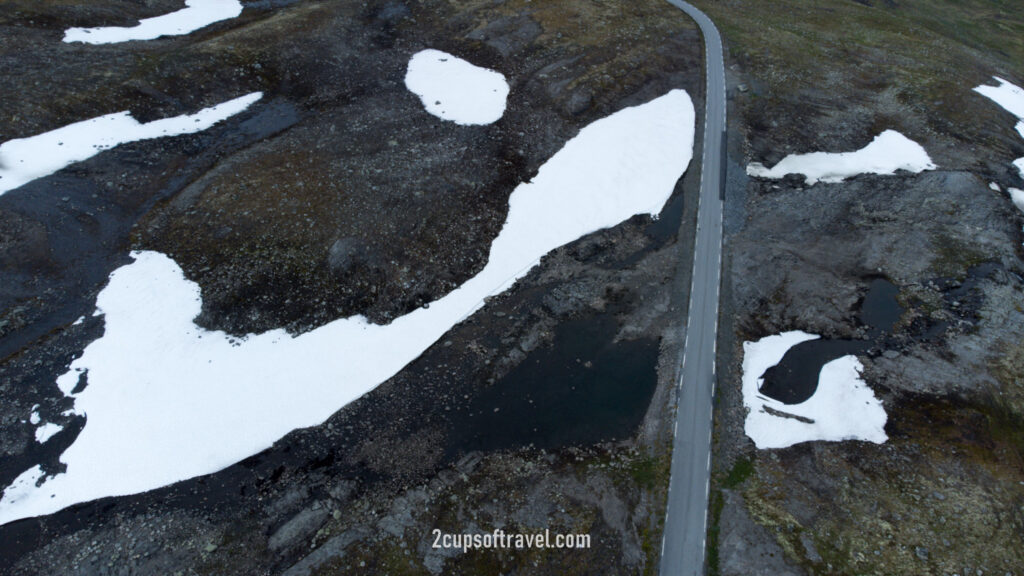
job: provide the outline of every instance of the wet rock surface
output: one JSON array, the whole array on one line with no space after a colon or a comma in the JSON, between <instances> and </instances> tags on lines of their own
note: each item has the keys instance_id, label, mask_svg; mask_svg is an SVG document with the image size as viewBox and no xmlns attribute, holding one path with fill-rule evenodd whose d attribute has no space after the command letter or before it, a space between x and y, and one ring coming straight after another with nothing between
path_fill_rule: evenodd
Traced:
<instances>
[{"instance_id":1,"label":"wet rock surface","mask_svg":"<svg viewBox=\"0 0 1024 576\"><path fill-rule=\"evenodd\" d=\"M534 6L529 2L247 2L241 16L180 37L100 47L59 42L69 26L125 25L181 7L177 2L118 3L10 2L0 8L0 50L6 61L0 139L23 137L107 113L129 109L140 122L191 112L259 89L265 97L246 112L199 134L120 146L0 197L0 484L37 464L50 474L87 419L63 414L72 404L53 383L85 345L102 334L102 318L92 316L96 294L132 249L160 250L172 256L203 292L202 326L242 334L281 327L298 334L352 313L382 324L447 293L482 268L512 191L587 123L677 88L686 88L702 111L703 62L696 28L670 6L651 1L625 7L586 2ZM684 317L691 230L699 173L693 165L659 221L639 217L555 251L509 292L491 300L395 377L314 428L294 431L270 449L220 472L140 495L106 499L0 527L0 573L29 574L591 573L595 570L631 573L656 570L668 462L669 416ZM526 359L547 353L565 322L602 322L602 347L642 348L644 385L620 391L634 406L624 420L594 422L582 432L555 427L546 443L512 433L480 452L458 441L494 431L480 398L515 398L513 374ZM425 47L441 49L505 74L512 88L505 117L490 126L462 127L429 116L402 82L408 57ZM499 527L507 532L539 530L589 534L594 544L583 551L454 551L433 549L431 530L490 532ZM27 417L38 403L41 416L65 429L41 446ZM573 396L551 394L550 414ZM552 390L569 384L543 374Z\"/></svg>"}]
</instances>

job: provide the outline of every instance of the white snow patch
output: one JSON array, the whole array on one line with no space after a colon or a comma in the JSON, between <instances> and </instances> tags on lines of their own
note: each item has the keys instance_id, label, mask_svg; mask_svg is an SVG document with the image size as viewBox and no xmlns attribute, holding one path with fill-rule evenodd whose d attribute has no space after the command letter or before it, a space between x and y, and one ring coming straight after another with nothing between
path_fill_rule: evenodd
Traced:
<instances>
[{"instance_id":1,"label":"white snow patch","mask_svg":"<svg viewBox=\"0 0 1024 576\"><path fill-rule=\"evenodd\" d=\"M60 425L52 423L47 423L40 425L42 418L38 412L39 404L33 406L29 419L29 423L37 427L35 431L35 437L37 442L41 444L47 442L45 441L64 428Z\"/></svg>"},{"instance_id":2,"label":"white snow patch","mask_svg":"<svg viewBox=\"0 0 1024 576\"><path fill-rule=\"evenodd\" d=\"M807 185L812 185L820 181L831 183L839 182L849 177L866 173L893 175L898 169L916 173L936 168L924 148L896 131L886 130L879 135L867 146L855 152L837 153L818 152L806 154L789 155L770 169L758 162L750 163L747 168L747 175L762 178L780 179L789 174L804 174Z\"/></svg>"},{"instance_id":3,"label":"white snow patch","mask_svg":"<svg viewBox=\"0 0 1024 576\"><path fill-rule=\"evenodd\" d=\"M80 376L88 370L82 367L77 367L70 370L58 378L57 383L58 387L65 396L72 396L72 390L77 387Z\"/></svg>"},{"instance_id":4,"label":"white snow patch","mask_svg":"<svg viewBox=\"0 0 1024 576\"><path fill-rule=\"evenodd\" d=\"M371 324L362 315L338 320L295 338L280 329L235 340L223 332L204 330L192 321L202 308L200 290L169 257L155 252L133 252L134 262L115 270L97 299L97 309L104 314L105 334L88 346L56 383L66 394L86 369L91 384L74 396L76 412L88 416L82 432L61 457L68 469L28 492L20 488L0 499L0 524L27 517L51 513L69 505L102 497L136 493L215 471L262 450L293 429L319 424L340 408L393 376L457 323L481 307L484 298L502 292L530 270L545 253L594 231L616 225L637 214L658 214L692 158L695 114L687 92L677 89L649 103L621 111L590 124L541 167L534 181L520 184L510 196L507 220L493 243L485 269L451 293L384 326Z\"/></svg>"},{"instance_id":5,"label":"white snow patch","mask_svg":"<svg viewBox=\"0 0 1024 576\"><path fill-rule=\"evenodd\" d=\"M71 28L65 31L64 42L68 43L79 42L91 44L102 44L117 43L135 40L149 40L164 36L184 35L219 21L237 17L241 14L243 7L239 0L185 0L185 8L165 15L140 20L138 25L130 27Z\"/></svg>"},{"instance_id":6,"label":"white snow patch","mask_svg":"<svg viewBox=\"0 0 1024 576\"><path fill-rule=\"evenodd\" d=\"M995 192L1000 192L1001 188L998 184L994 182L990 182L989 186L990 190L997 191Z\"/></svg>"},{"instance_id":7,"label":"white snow patch","mask_svg":"<svg viewBox=\"0 0 1024 576\"><path fill-rule=\"evenodd\" d=\"M1004 79L997 77L992 77L1000 84L996 86L983 85L974 88L974 90L992 100L1017 117L1019 121L1015 127L1018 133L1024 138L1024 89L1013 84ZM1024 178L1024 158L1019 158L1013 162L1021 177Z\"/></svg>"},{"instance_id":8,"label":"white snow patch","mask_svg":"<svg viewBox=\"0 0 1024 576\"><path fill-rule=\"evenodd\" d=\"M1012 202L1018 209L1024 212L1024 191L1016 188L1008 188L1008 192Z\"/></svg>"},{"instance_id":9,"label":"white snow patch","mask_svg":"<svg viewBox=\"0 0 1024 576\"><path fill-rule=\"evenodd\" d=\"M103 151L128 142L199 132L244 110L262 97L262 92L255 92L188 115L182 115L141 124L126 110L75 123L31 137L10 140L0 145L0 195L38 178L52 174L73 163L83 161Z\"/></svg>"},{"instance_id":10,"label":"white snow patch","mask_svg":"<svg viewBox=\"0 0 1024 576\"><path fill-rule=\"evenodd\" d=\"M43 472L40 466L37 465L27 470L18 476L3 492L3 496L2 501L10 506L16 506L23 502L32 500L38 497L36 484L43 476Z\"/></svg>"},{"instance_id":11,"label":"white snow patch","mask_svg":"<svg viewBox=\"0 0 1024 576\"><path fill-rule=\"evenodd\" d=\"M52 436L63 429L63 427L54 423L47 423L35 429L35 435L36 441L41 444L46 442Z\"/></svg>"},{"instance_id":12,"label":"white snow patch","mask_svg":"<svg viewBox=\"0 0 1024 576\"><path fill-rule=\"evenodd\" d=\"M1017 86L1000 77L992 77L1000 84L996 86L982 85L974 88L975 91L994 101L1009 112L1013 114L1019 119L1024 120L1024 89ZM1022 130L1021 124L1018 124L1017 129Z\"/></svg>"},{"instance_id":13,"label":"white snow patch","mask_svg":"<svg viewBox=\"0 0 1024 576\"><path fill-rule=\"evenodd\" d=\"M759 392L764 371L779 363L789 348L801 342L818 338L818 336L798 331L792 331L744 343L744 352L742 385L744 404L748 409L744 430L759 449L787 447L802 442L819 440L835 441L859 439L881 444L887 440L884 428L887 418L881 403L861 379L860 374L863 368L856 356L845 356L824 365L820 373L817 391L807 400L799 404L788 405L763 396ZM770 414L765 408L813 420L809 423L795 419Z\"/></svg>"},{"instance_id":14,"label":"white snow patch","mask_svg":"<svg viewBox=\"0 0 1024 576\"><path fill-rule=\"evenodd\" d=\"M434 116L463 125L479 125L492 123L501 118L506 107L509 85L501 73L474 65L453 55L438 50L428 49L415 54L409 62L405 79L405 86L420 98L426 110Z\"/></svg>"},{"instance_id":15,"label":"white snow patch","mask_svg":"<svg viewBox=\"0 0 1024 576\"><path fill-rule=\"evenodd\" d=\"M72 326L79 325L83 323L85 318L84 316L80 316L79 318L75 320L72 324Z\"/></svg>"}]
</instances>

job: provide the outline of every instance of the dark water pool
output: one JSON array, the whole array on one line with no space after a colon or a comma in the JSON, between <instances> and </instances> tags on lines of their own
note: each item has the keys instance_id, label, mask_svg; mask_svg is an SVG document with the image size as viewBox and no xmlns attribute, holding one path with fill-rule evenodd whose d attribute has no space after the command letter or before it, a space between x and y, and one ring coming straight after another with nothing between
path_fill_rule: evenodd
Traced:
<instances>
[{"instance_id":1,"label":"dark water pool","mask_svg":"<svg viewBox=\"0 0 1024 576\"><path fill-rule=\"evenodd\" d=\"M619 327L612 313L606 313L593 317L567 321L557 328L553 344L533 350L523 362L473 400L458 432L449 436L448 453L513 448L531 444L541 448L593 443L632 436L644 416L657 382L656 371L659 342L650 339L612 343Z\"/></svg>"},{"instance_id":2,"label":"dark water pool","mask_svg":"<svg viewBox=\"0 0 1024 576\"><path fill-rule=\"evenodd\" d=\"M857 354L867 348L867 341L819 339L800 343L790 348L778 364L767 369L762 376L764 380L759 390L763 395L787 404L798 404L810 398L817 391L818 377L822 367L827 363L849 354Z\"/></svg>"},{"instance_id":3,"label":"dark water pool","mask_svg":"<svg viewBox=\"0 0 1024 576\"><path fill-rule=\"evenodd\" d=\"M886 280L880 278L873 280L862 304L860 316L861 322L870 327L872 334L887 333L891 332L895 324L904 313L904 309L898 304L897 299L899 291L898 287Z\"/></svg>"},{"instance_id":4,"label":"dark water pool","mask_svg":"<svg viewBox=\"0 0 1024 576\"><path fill-rule=\"evenodd\" d=\"M809 399L816 392L821 368L826 364L843 356L862 353L870 346L873 339L890 334L894 326L904 311L897 301L898 287L880 277L872 281L861 307L860 316L861 322L869 327L870 340L820 339L800 343L790 348L779 363L765 371L759 393L786 404L799 404Z\"/></svg>"}]
</instances>

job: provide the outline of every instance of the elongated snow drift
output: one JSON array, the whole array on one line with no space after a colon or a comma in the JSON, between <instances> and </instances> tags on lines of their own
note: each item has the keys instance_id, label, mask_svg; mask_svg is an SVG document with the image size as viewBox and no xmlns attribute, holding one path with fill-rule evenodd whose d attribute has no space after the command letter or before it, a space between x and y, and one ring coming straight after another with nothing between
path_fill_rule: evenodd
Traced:
<instances>
[{"instance_id":1,"label":"elongated snow drift","mask_svg":"<svg viewBox=\"0 0 1024 576\"><path fill-rule=\"evenodd\" d=\"M185 35L219 21L237 17L241 14L243 7L239 0L185 0L186 8L160 16L140 20L136 26L120 27L71 28L65 31L64 42L69 43L107 44L125 42L135 40L150 40L165 36Z\"/></svg>"},{"instance_id":2,"label":"elongated snow drift","mask_svg":"<svg viewBox=\"0 0 1024 576\"><path fill-rule=\"evenodd\" d=\"M154 252L133 252L134 262L116 270L97 298L97 312L104 315L105 334L90 344L56 384L74 399L75 411L88 417L82 432L61 457L68 471L45 479L39 466L24 472L4 493L0 503L0 523L54 512L73 504L103 497L137 493L215 471L265 449L292 429L316 425L344 406L396 374L457 323L482 306L483 298L502 292L530 270L548 252L592 232L617 225L637 214L658 214L691 160L694 131L694 108L686 91L675 90L646 104L624 110L590 124L541 167L534 181L521 184L511 194L506 222L491 247L487 265L480 273L441 299L381 327L360 316L340 319L295 338L280 329L235 340L222 332L204 330L192 321L201 309L201 291L168 256ZM83 375L89 385L76 394L70 394Z\"/></svg>"},{"instance_id":3,"label":"elongated snow drift","mask_svg":"<svg viewBox=\"0 0 1024 576\"><path fill-rule=\"evenodd\" d=\"M894 174L898 170L904 170L915 173L936 168L923 147L896 131L886 130L865 147L855 152L835 153L820 152L790 155L786 157L770 169L757 162L751 163L747 169L748 175L760 178L780 179L789 174L803 174L808 186L818 182L835 183L856 175L868 173L888 175Z\"/></svg>"},{"instance_id":4,"label":"elongated snow drift","mask_svg":"<svg viewBox=\"0 0 1024 576\"><path fill-rule=\"evenodd\" d=\"M81 162L103 151L129 142L194 133L207 129L215 124L243 111L262 97L262 92L255 92L191 114L162 119L141 124L126 111L106 115L75 123L31 137L7 141L0 145L0 195L38 178L50 175L76 162Z\"/></svg>"}]
</instances>

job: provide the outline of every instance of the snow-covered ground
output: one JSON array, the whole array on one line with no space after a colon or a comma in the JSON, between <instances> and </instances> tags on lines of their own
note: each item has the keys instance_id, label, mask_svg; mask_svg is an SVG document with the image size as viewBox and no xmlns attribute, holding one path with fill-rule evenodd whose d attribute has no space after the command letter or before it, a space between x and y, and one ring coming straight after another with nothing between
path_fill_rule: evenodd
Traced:
<instances>
[{"instance_id":1,"label":"snow-covered ground","mask_svg":"<svg viewBox=\"0 0 1024 576\"><path fill-rule=\"evenodd\" d=\"M1002 78L994 77L999 86L982 85L974 88L974 90L992 100L1017 117L1018 121L1015 127L1018 133L1024 138L1024 89L1013 84ZM1013 162L1021 177L1024 178L1024 158L1019 158Z\"/></svg>"},{"instance_id":2,"label":"snow-covered ground","mask_svg":"<svg viewBox=\"0 0 1024 576\"><path fill-rule=\"evenodd\" d=\"M867 146L855 152L835 153L820 152L789 155L770 169L757 161L748 165L747 170L748 175L761 178L780 179L789 174L804 174L807 185L813 185L819 181L834 183L856 175L868 173L888 175L894 174L898 169L916 173L936 168L924 148L900 133L892 130L886 130L879 135Z\"/></svg>"},{"instance_id":3,"label":"snow-covered ground","mask_svg":"<svg viewBox=\"0 0 1024 576\"><path fill-rule=\"evenodd\" d=\"M434 116L463 125L479 125L492 123L501 118L505 110L509 87L504 76L498 72L476 66L455 56L438 50L428 49L417 53L410 59L405 78L406 87L420 98L426 110Z\"/></svg>"},{"instance_id":4,"label":"snow-covered ground","mask_svg":"<svg viewBox=\"0 0 1024 576\"><path fill-rule=\"evenodd\" d=\"M73 398L76 412L88 416L84 429L61 457L68 470L34 486L41 473L37 467L22 474L0 499L0 523L53 512L70 505L106 496L136 493L218 470L262 450L293 429L320 424L335 411L387 380L463 319L481 307L484 298L502 292L530 270L546 253L596 230L614 226L637 214L658 214L691 160L695 121L694 108L686 91L675 90L646 104L623 110L589 125L542 166L533 181L520 184L511 194L506 222L491 246L487 265L480 273L441 299L383 326L371 324L360 316L341 319L294 338L281 329L236 339L222 332L204 330L192 321L201 309L201 291L168 256L154 252L133 252L134 262L116 270L97 298L97 312L104 315L105 334L90 344L56 384ZM77 394L69 394L84 374L89 385Z\"/></svg>"},{"instance_id":5,"label":"snow-covered ground","mask_svg":"<svg viewBox=\"0 0 1024 576\"><path fill-rule=\"evenodd\" d=\"M182 115L141 124L126 111L106 115L72 124L31 137L10 140L0 145L0 195L38 178L52 174L73 163L83 161L103 151L128 142L200 132L244 110L262 97L262 92L255 92L188 115Z\"/></svg>"},{"instance_id":6,"label":"snow-covered ground","mask_svg":"<svg viewBox=\"0 0 1024 576\"><path fill-rule=\"evenodd\" d=\"M998 82L998 86L985 85L977 86L974 90L992 100L1009 112L1013 114L1019 119L1024 120L1024 89L1000 77L992 77ZM1020 123L1017 128L1020 131L1024 130L1024 123Z\"/></svg>"},{"instance_id":7,"label":"snow-covered ground","mask_svg":"<svg viewBox=\"0 0 1024 576\"><path fill-rule=\"evenodd\" d=\"M41 444L46 442L52 436L63 429L63 427L54 423L46 423L36 428L35 435L36 441Z\"/></svg>"},{"instance_id":8,"label":"snow-covered ground","mask_svg":"<svg viewBox=\"0 0 1024 576\"><path fill-rule=\"evenodd\" d=\"M1008 192L1013 203L1018 209L1024 212L1024 190L1019 189L1015 188L1008 188Z\"/></svg>"},{"instance_id":9,"label":"snow-covered ground","mask_svg":"<svg viewBox=\"0 0 1024 576\"><path fill-rule=\"evenodd\" d=\"M764 371L779 363L791 346L820 337L798 331L792 331L744 343L742 387L744 404L748 411L744 430L759 449L787 447L802 442L821 440L826 441L861 440L882 443L888 439L884 431L887 416L881 403L859 376L863 368L856 356L848 355L827 363L822 367L816 392L807 400L799 404L788 405L761 395L759 391ZM787 417L781 413L802 418Z\"/></svg>"},{"instance_id":10,"label":"snow-covered ground","mask_svg":"<svg viewBox=\"0 0 1024 576\"><path fill-rule=\"evenodd\" d=\"M35 437L37 442L41 444L46 442L52 436L64 428L60 425L52 423L42 423L42 419L38 411L39 406L35 405L29 419L29 423L37 427L35 431Z\"/></svg>"},{"instance_id":11,"label":"snow-covered ground","mask_svg":"<svg viewBox=\"0 0 1024 576\"><path fill-rule=\"evenodd\" d=\"M64 43L79 42L93 44L103 44L124 42L134 40L149 40L164 36L184 35L219 21L237 17L241 14L243 7L239 0L185 0L186 8L164 15L140 20L138 25L130 27L71 28L65 31Z\"/></svg>"}]
</instances>

